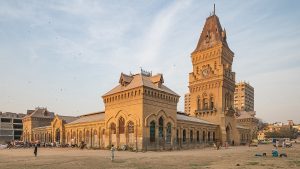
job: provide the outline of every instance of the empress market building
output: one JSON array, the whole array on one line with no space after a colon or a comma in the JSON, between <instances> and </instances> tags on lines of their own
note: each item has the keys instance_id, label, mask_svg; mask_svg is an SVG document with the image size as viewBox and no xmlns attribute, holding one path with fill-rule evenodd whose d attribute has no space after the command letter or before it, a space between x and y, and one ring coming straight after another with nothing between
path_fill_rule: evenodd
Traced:
<instances>
[{"instance_id":1,"label":"empress market building","mask_svg":"<svg viewBox=\"0 0 300 169\"><path fill-rule=\"evenodd\" d=\"M189 75L189 85L190 113L180 112L176 109L180 96L169 88L164 85L164 79L162 74L151 75L153 74L142 70L141 73L128 75L121 72L118 84L112 89L102 96L105 107L105 111L87 114L76 117L66 116L62 116L49 111L45 108L37 108L34 110L28 110L27 114L23 119L23 140L26 142L35 142L48 143L55 142L59 144L78 145L83 142L90 148L106 148L114 145L117 147L127 146L140 151L145 150L193 148L202 147L211 145L215 142L238 145L250 141L250 126L242 125L243 120L239 120L233 107L233 96L235 88L235 74L232 70L232 66L234 54L230 49L227 43L227 38L226 31L221 26L218 16L215 13L207 18L199 39L197 46L191 55L192 66L192 71Z\"/></svg>"}]
</instances>

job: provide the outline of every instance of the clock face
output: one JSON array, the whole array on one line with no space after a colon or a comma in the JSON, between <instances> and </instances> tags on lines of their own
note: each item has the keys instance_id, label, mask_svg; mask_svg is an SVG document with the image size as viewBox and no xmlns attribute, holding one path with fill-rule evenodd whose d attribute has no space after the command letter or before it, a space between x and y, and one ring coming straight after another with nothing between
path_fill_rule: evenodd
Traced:
<instances>
[{"instance_id":1,"label":"clock face","mask_svg":"<svg viewBox=\"0 0 300 169\"><path fill-rule=\"evenodd\" d=\"M202 70L202 73L204 77L207 77L209 72L208 73L208 69L206 68Z\"/></svg>"},{"instance_id":2,"label":"clock face","mask_svg":"<svg viewBox=\"0 0 300 169\"><path fill-rule=\"evenodd\" d=\"M202 73L205 78L208 74L208 69L206 68L207 69L203 69L202 72Z\"/></svg>"}]
</instances>

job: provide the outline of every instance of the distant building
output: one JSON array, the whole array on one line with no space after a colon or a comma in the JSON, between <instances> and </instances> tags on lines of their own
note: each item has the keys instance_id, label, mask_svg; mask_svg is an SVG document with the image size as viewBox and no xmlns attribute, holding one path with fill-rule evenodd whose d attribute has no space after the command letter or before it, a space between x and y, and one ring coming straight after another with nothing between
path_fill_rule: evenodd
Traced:
<instances>
[{"instance_id":1,"label":"distant building","mask_svg":"<svg viewBox=\"0 0 300 169\"><path fill-rule=\"evenodd\" d=\"M234 100L234 106L237 111L254 111L254 88L248 83L244 82L240 82L235 85Z\"/></svg>"},{"instance_id":2,"label":"distant building","mask_svg":"<svg viewBox=\"0 0 300 169\"><path fill-rule=\"evenodd\" d=\"M298 129L298 133L300 130L300 124L295 124L292 120L288 120L286 124L282 122L276 122L268 124L269 125L262 130L258 132L258 139L260 140L264 140L265 138L265 133L270 132L277 132L281 130L281 129L285 127L286 129L286 127Z\"/></svg>"},{"instance_id":3,"label":"distant building","mask_svg":"<svg viewBox=\"0 0 300 169\"><path fill-rule=\"evenodd\" d=\"M247 140L256 138L258 133L258 126L259 120L255 117L256 113L255 111L248 112L244 111L237 113L237 123L241 126L248 127L250 130L250 135L242 135L241 138L242 141L246 141ZM251 138L248 138L249 137Z\"/></svg>"},{"instance_id":4,"label":"distant building","mask_svg":"<svg viewBox=\"0 0 300 169\"><path fill-rule=\"evenodd\" d=\"M0 112L0 143L3 143L8 142L14 140L20 140L21 138L22 133L23 129L22 118L26 115L24 114L18 113L4 112Z\"/></svg>"},{"instance_id":5,"label":"distant building","mask_svg":"<svg viewBox=\"0 0 300 169\"><path fill-rule=\"evenodd\" d=\"M185 113L190 114L191 107L190 98L190 93L189 93L185 94L185 96L184 109Z\"/></svg>"}]
</instances>

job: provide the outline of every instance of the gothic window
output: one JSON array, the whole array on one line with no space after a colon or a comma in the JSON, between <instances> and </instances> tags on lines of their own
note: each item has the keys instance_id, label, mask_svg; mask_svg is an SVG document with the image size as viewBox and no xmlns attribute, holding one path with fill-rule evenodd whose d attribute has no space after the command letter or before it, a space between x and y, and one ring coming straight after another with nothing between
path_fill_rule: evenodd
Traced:
<instances>
[{"instance_id":1,"label":"gothic window","mask_svg":"<svg viewBox=\"0 0 300 169\"><path fill-rule=\"evenodd\" d=\"M90 135L89 130L86 131L85 142L88 143L89 143L90 139Z\"/></svg>"},{"instance_id":2,"label":"gothic window","mask_svg":"<svg viewBox=\"0 0 300 169\"><path fill-rule=\"evenodd\" d=\"M197 137L196 135L197 139L196 137L198 143L200 140L200 133L201 132L197 131Z\"/></svg>"},{"instance_id":3,"label":"gothic window","mask_svg":"<svg viewBox=\"0 0 300 169\"><path fill-rule=\"evenodd\" d=\"M60 129L58 127L56 130L56 140L55 138L56 142L60 142Z\"/></svg>"},{"instance_id":4,"label":"gothic window","mask_svg":"<svg viewBox=\"0 0 300 169\"><path fill-rule=\"evenodd\" d=\"M200 110L200 102L201 104L200 96L198 96L197 99L197 110Z\"/></svg>"},{"instance_id":5,"label":"gothic window","mask_svg":"<svg viewBox=\"0 0 300 169\"><path fill-rule=\"evenodd\" d=\"M153 120L150 124L150 142L155 142L155 123Z\"/></svg>"},{"instance_id":6,"label":"gothic window","mask_svg":"<svg viewBox=\"0 0 300 169\"><path fill-rule=\"evenodd\" d=\"M128 133L134 133L134 123L131 121L129 121L128 124Z\"/></svg>"},{"instance_id":7,"label":"gothic window","mask_svg":"<svg viewBox=\"0 0 300 169\"><path fill-rule=\"evenodd\" d=\"M176 133L176 138L178 144L179 142L179 130L177 128Z\"/></svg>"},{"instance_id":8,"label":"gothic window","mask_svg":"<svg viewBox=\"0 0 300 169\"><path fill-rule=\"evenodd\" d=\"M119 120L119 134L124 134L125 132L125 121L123 117L120 117Z\"/></svg>"},{"instance_id":9,"label":"gothic window","mask_svg":"<svg viewBox=\"0 0 300 169\"><path fill-rule=\"evenodd\" d=\"M111 130L111 134L116 134L116 127L115 123L111 123L111 127L110 125Z\"/></svg>"},{"instance_id":10,"label":"gothic window","mask_svg":"<svg viewBox=\"0 0 300 169\"><path fill-rule=\"evenodd\" d=\"M212 96L210 99L210 108L213 109L214 107L214 101Z\"/></svg>"},{"instance_id":11,"label":"gothic window","mask_svg":"<svg viewBox=\"0 0 300 169\"><path fill-rule=\"evenodd\" d=\"M166 131L167 129L166 133L167 131L166 136L166 142L169 143L171 142L171 132L172 128L171 127L171 123L169 123L168 122L167 127Z\"/></svg>"},{"instance_id":12,"label":"gothic window","mask_svg":"<svg viewBox=\"0 0 300 169\"><path fill-rule=\"evenodd\" d=\"M203 106L204 110L207 110L208 108L208 100L209 99L205 98L203 100Z\"/></svg>"},{"instance_id":13,"label":"gothic window","mask_svg":"<svg viewBox=\"0 0 300 169\"><path fill-rule=\"evenodd\" d=\"M163 128L164 121L162 117L160 117L159 120L159 137L160 139L164 137Z\"/></svg>"},{"instance_id":14,"label":"gothic window","mask_svg":"<svg viewBox=\"0 0 300 169\"><path fill-rule=\"evenodd\" d=\"M193 143L193 130L190 130L190 142Z\"/></svg>"},{"instance_id":15,"label":"gothic window","mask_svg":"<svg viewBox=\"0 0 300 169\"><path fill-rule=\"evenodd\" d=\"M183 140L182 139L183 143L186 143L186 131L187 130L183 129L183 138L182 136Z\"/></svg>"},{"instance_id":16,"label":"gothic window","mask_svg":"<svg viewBox=\"0 0 300 169\"><path fill-rule=\"evenodd\" d=\"M79 134L79 140L81 143L82 139L82 131L80 131Z\"/></svg>"}]
</instances>

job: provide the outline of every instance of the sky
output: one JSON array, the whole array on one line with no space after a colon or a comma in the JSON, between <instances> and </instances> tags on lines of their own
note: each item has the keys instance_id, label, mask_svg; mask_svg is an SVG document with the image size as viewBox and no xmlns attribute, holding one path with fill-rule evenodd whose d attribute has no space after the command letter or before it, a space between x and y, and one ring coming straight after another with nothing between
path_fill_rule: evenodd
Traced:
<instances>
[{"instance_id":1,"label":"sky","mask_svg":"<svg viewBox=\"0 0 300 169\"><path fill-rule=\"evenodd\" d=\"M247 81L255 88L255 108L257 116L267 122L286 122L291 119L300 124L300 9L300 1L296 0L281 1L263 0L242 1L238 0L227 1L215 0L180 0L176 1L158 0L131 0L125 1L109 0L105 1L81 0L18 0L0 0L0 111L25 113L27 109L33 109L38 106L47 108L51 111L63 115L77 115L104 110L104 106L101 96L117 85L121 73L140 73L140 68L157 73L163 73L165 84L181 96L178 106L178 110L184 111L184 94L188 92L188 73L192 71L191 53L195 48L206 19L213 10L213 3L216 2L216 13L227 33L227 41L231 49L235 54L233 65L233 70L236 74L236 81Z\"/></svg>"}]
</instances>

